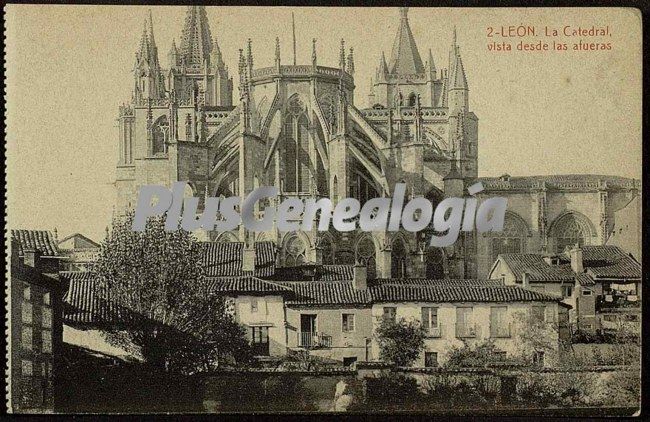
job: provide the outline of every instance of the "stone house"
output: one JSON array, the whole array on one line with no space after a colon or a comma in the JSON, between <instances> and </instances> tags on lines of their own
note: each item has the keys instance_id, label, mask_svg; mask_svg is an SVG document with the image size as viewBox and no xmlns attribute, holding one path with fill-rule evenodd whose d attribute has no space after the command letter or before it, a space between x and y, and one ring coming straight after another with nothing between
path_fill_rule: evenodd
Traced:
<instances>
[{"instance_id":1,"label":"stone house","mask_svg":"<svg viewBox=\"0 0 650 422\"><path fill-rule=\"evenodd\" d=\"M375 336L375 330L380 319L386 315L396 318L417 319L429 329L425 350L414 365L432 366L444 363L451 348L464 342L475 343L490 339L502 350L504 358L520 353L518 322L532 315L553 328L567 316L568 305L561 303L558 297L491 280L387 279L369 278L365 265L322 265L306 264L285 268L276 268L272 242L255 243L253 256L246 256L244 245L238 242L224 243L204 243L204 263L210 283L210 290L226 297L236 321L245 326L250 340L260 359L282 357L291 350L308 350L310 354L340 364L349 365L356 361L373 361L379 359L379 349ZM66 301L78 309L85 305L73 296L82 293L80 272L72 279ZM550 350L557 350L560 337L558 330L551 330ZM554 362L551 356L544 358L538 354L536 358L549 366ZM93 306L102 306L99 302L86 301ZM103 311L97 309L89 313L100 315ZM89 314L77 311L77 318Z\"/></svg>"},{"instance_id":2,"label":"stone house","mask_svg":"<svg viewBox=\"0 0 650 422\"><path fill-rule=\"evenodd\" d=\"M553 255L529 254L503 254L498 256L489 274L490 278L503 280L505 285L520 285L525 288L555 295L563 298L563 302L571 305L570 321L574 329L590 332L601 330L615 330L622 326L638 329L640 320L641 287L641 265L632 257L617 246L609 245L586 245L567 249L562 253Z\"/></svg>"},{"instance_id":3,"label":"stone house","mask_svg":"<svg viewBox=\"0 0 650 422\"><path fill-rule=\"evenodd\" d=\"M9 397L9 406L15 412L43 412L48 413L55 410L54 388L61 357L62 337L62 317L63 313L62 292L56 272L59 261L53 237L49 232L26 230L13 230L11 242L11 262L9 274L10 308L10 328L11 346L8 358L10 380Z\"/></svg>"}]
</instances>

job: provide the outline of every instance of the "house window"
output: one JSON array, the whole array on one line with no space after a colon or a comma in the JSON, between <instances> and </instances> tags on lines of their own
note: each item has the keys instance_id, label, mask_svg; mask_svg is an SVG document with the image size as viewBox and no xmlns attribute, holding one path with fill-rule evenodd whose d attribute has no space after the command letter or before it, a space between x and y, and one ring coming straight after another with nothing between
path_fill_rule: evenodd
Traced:
<instances>
[{"instance_id":1,"label":"house window","mask_svg":"<svg viewBox=\"0 0 650 422\"><path fill-rule=\"evenodd\" d=\"M545 354L543 351L535 351L533 355L533 364L541 366L544 366L544 362Z\"/></svg>"},{"instance_id":2,"label":"house window","mask_svg":"<svg viewBox=\"0 0 650 422\"><path fill-rule=\"evenodd\" d=\"M425 367L438 367L438 353L436 352L425 352Z\"/></svg>"},{"instance_id":3,"label":"house window","mask_svg":"<svg viewBox=\"0 0 650 422\"><path fill-rule=\"evenodd\" d=\"M502 338L510 336L510 329L507 319L507 306L492 306L490 309L490 337Z\"/></svg>"},{"instance_id":4,"label":"house window","mask_svg":"<svg viewBox=\"0 0 650 422\"><path fill-rule=\"evenodd\" d=\"M23 360L21 361L22 371L22 375L25 376L32 376L33 374L33 366L32 361L28 360Z\"/></svg>"},{"instance_id":5,"label":"house window","mask_svg":"<svg viewBox=\"0 0 650 422\"><path fill-rule=\"evenodd\" d=\"M23 327L22 330L22 339L23 347L26 349L31 350L32 348L32 336L33 332L31 327Z\"/></svg>"},{"instance_id":6,"label":"house window","mask_svg":"<svg viewBox=\"0 0 650 422\"><path fill-rule=\"evenodd\" d=\"M425 330L430 333L439 328L438 322L438 318L437 314L438 308L436 307L421 307L422 321L422 325Z\"/></svg>"},{"instance_id":7,"label":"house window","mask_svg":"<svg viewBox=\"0 0 650 422\"><path fill-rule=\"evenodd\" d=\"M354 363L357 361L357 357L344 357L343 360L343 366L348 367L349 367Z\"/></svg>"},{"instance_id":8,"label":"house window","mask_svg":"<svg viewBox=\"0 0 650 422\"><path fill-rule=\"evenodd\" d=\"M456 310L456 336L459 338L475 337L475 328L473 320L473 307L457 307Z\"/></svg>"},{"instance_id":9,"label":"house window","mask_svg":"<svg viewBox=\"0 0 650 422\"><path fill-rule=\"evenodd\" d=\"M52 353L52 332L49 330L43 330L42 333L42 349L43 353Z\"/></svg>"},{"instance_id":10,"label":"house window","mask_svg":"<svg viewBox=\"0 0 650 422\"><path fill-rule=\"evenodd\" d=\"M562 286L562 294L564 298L571 297L573 293L573 286L569 285L564 285L566 286Z\"/></svg>"},{"instance_id":11,"label":"house window","mask_svg":"<svg viewBox=\"0 0 650 422\"><path fill-rule=\"evenodd\" d=\"M31 300L31 289L29 286L24 288L23 293L24 300L28 301Z\"/></svg>"},{"instance_id":12,"label":"house window","mask_svg":"<svg viewBox=\"0 0 650 422\"><path fill-rule=\"evenodd\" d=\"M51 305L51 297L49 292L47 292L43 294L43 304L47 305Z\"/></svg>"},{"instance_id":13,"label":"house window","mask_svg":"<svg viewBox=\"0 0 650 422\"><path fill-rule=\"evenodd\" d=\"M396 307L384 307L383 310L383 318L386 320L390 320L394 322L396 321Z\"/></svg>"},{"instance_id":14,"label":"house window","mask_svg":"<svg viewBox=\"0 0 650 422\"><path fill-rule=\"evenodd\" d=\"M255 313L258 312L258 298L254 297L252 297L251 300L251 313Z\"/></svg>"},{"instance_id":15,"label":"house window","mask_svg":"<svg viewBox=\"0 0 650 422\"><path fill-rule=\"evenodd\" d=\"M355 325L354 314L349 314L345 313L343 314L342 315L342 331L345 332L353 332L355 329Z\"/></svg>"},{"instance_id":16,"label":"house window","mask_svg":"<svg viewBox=\"0 0 650 422\"><path fill-rule=\"evenodd\" d=\"M532 317L534 321L541 322L545 322L545 309L546 307L542 305L533 305L531 309Z\"/></svg>"},{"instance_id":17,"label":"house window","mask_svg":"<svg viewBox=\"0 0 650 422\"><path fill-rule=\"evenodd\" d=\"M50 308L43 308L42 311L42 326L45 328L51 328L52 326L52 312Z\"/></svg>"},{"instance_id":18,"label":"house window","mask_svg":"<svg viewBox=\"0 0 650 422\"><path fill-rule=\"evenodd\" d=\"M252 333L252 347L254 355L259 356L269 356L269 346L268 327L251 327Z\"/></svg>"},{"instance_id":19,"label":"house window","mask_svg":"<svg viewBox=\"0 0 650 422\"><path fill-rule=\"evenodd\" d=\"M31 303L23 302L22 307L22 322L25 323L30 324L32 323L33 311L32 305Z\"/></svg>"},{"instance_id":20,"label":"house window","mask_svg":"<svg viewBox=\"0 0 650 422\"><path fill-rule=\"evenodd\" d=\"M593 292L590 290L585 289L583 290L582 291L582 295L585 296L591 296Z\"/></svg>"}]
</instances>

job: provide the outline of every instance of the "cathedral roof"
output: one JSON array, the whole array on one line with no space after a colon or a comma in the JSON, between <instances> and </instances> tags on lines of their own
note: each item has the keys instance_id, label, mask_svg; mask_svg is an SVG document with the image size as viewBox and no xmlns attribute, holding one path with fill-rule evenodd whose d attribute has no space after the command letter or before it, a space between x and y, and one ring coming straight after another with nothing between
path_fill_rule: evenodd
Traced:
<instances>
[{"instance_id":1,"label":"cathedral roof","mask_svg":"<svg viewBox=\"0 0 650 422\"><path fill-rule=\"evenodd\" d=\"M206 11L204 6L188 6L181 40L180 51L181 57L185 60L185 64L190 66L195 65L202 65L204 60L209 58L210 53L212 49L212 40L208 21Z\"/></svg>"},{"instance_id":2,"label":"cathedral roof","mask_svg":"<svg viewBox=\"0 0 650 422\"><path fill-rule=\"evenodd\" d=\"M389 69L391 74L399 74L403 75L414 74L420 74L425 72L424 66L408 22L408 8L404 7L400 8L401 17L398 32L393 44Z\"/></svg>"},{"instance_id":3,"label":"cathedral roof","mask_svg":"<svg viewBox=\"0 0 650 422\"><path fill-rule=\"evenodd\" d=\"M476 180L483 183L485 190L520 189L524 189L539 188L543 183L548 188L564 189L565 188L584 188L597 186L604 182L608 188L639 188L639 181L635 179L618 176L589 174L566 174L564 175L510 176L506 175L498 177L480 177Z\"/></svg>"}]
</instances>

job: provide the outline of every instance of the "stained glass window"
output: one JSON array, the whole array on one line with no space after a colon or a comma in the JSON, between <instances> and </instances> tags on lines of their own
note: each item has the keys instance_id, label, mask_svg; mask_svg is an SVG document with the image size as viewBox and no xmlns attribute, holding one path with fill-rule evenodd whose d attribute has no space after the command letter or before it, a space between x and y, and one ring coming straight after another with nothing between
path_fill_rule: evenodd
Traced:
<instances>
[{"instance_id":1,"label":"stained glass window","mask_svg":"<svg viewBox=\"0 0 650 422\"><path fill-rule=\"evenodd\" d=\"M559 219L553 226L552 233L554 240L556 252L562 252L568 247L572 247L576 245L581 246L585 245L585 240L590 231L585 222L577 218L577 216L573 214L567 214Z\"/></svg>"}]
</instances>

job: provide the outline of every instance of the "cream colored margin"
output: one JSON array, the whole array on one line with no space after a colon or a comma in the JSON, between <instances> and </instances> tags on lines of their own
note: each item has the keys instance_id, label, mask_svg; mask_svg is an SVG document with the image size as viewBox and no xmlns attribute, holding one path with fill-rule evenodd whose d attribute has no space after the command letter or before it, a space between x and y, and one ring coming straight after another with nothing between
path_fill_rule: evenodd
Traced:
<instances>
[{"instance_id":1,"label":"cream colored margin","mask_svg":"<svg viewBox=\"0 0 650 422\"><path fill-rule=\"evenodd\" d=\"M10 272L11 268L10 262L11 238L10 232L8 228L8 222L6 205L7 197L7 145L6 138L3 145L4 151L4 156L3 169L5 176L4 190L3 194L5 202L4 219L5 227L4 231L5 249L5 284L4 293L5 309L4 322L6 346L5 355L5 402L8 413L13 413L12 405L11 384L12 357L10 352L11 348L11 276ZM8 39L7 26L7 20L14 19L14 14L9 12L10 8L6 4L3 10L3 38L4 42L3 61L3 65L5 72L5 77L3 81L3 97L5 108L7 108L7 96L6 73L8 72L7 59L7 47L10 43ZM5 113L4 121L5 127L5 139L7 136L7 118Z\"/></svg>"}]
</instances>

